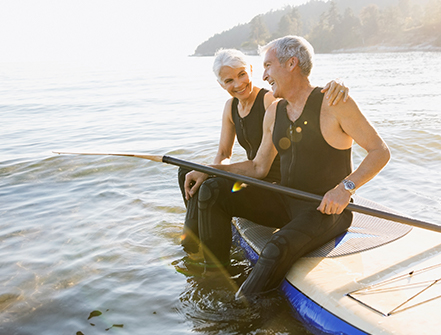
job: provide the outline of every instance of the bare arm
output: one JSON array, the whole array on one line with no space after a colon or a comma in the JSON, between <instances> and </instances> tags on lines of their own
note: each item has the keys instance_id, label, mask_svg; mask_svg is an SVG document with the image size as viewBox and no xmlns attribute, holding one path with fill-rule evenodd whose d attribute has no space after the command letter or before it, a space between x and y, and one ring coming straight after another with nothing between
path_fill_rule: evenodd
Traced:
<instances>
[{"instance_id":1,"label":"bare arm","mask_svg":"<svg viewBox=\"0 0 441 335\"><path fill-rule=\"evenodd\" d=\"M367 154L356 170L345 178L354 182L357 188L362 186L378 174L390 159L390 152L386 144L374 128L361 112L355 102L350 98L347 103L330 107L330 118L335 117L335 125L329 128L325 128L324 135L333 146L343 149L353 140L366 150ZM326 193L318 209L325 214L341 213L350 201L350 193L345 189L343 184L341 183ZM332 136L333 133L337 134L340 130L339 136Z\"/></svg>"},{"instance_id":2,"label":"bare arm","mask_svg":"<svg viewBox=\"0 0 441 335\"><path fill-rule=\"evenodd\" d=\"M232 99L229 99L226 103L224 109L222 119L222 124L218 150L213 162L215 164L221 164L225 161L230 159L232 155L232 151L236 134L235 126L232 117L231 107L232 105Z\"/></svg>"},{"instance_id":3,"label":"bare arm","mask_svg":"<svg viewBox=\"0 0 441 335\"><path fill-rule=\"evenodd\" d=\"M353 138L355 142L359 144L362 148L366 150L367 154L357 169L348 177L356 184L357 188L363 185L373 178L380 172L390 159L390 151L386 144L375 129L355 105L356 109L355 113L351 114L352 118L343 115L340 123L343 131Z\"/></svg>"},{"instance_id":4,"label":"bare arm","mask_svg":"<svg viewBox=\"0 0 441 335\"><path fill-rule=\"evenodd\" d=\"M274 125L276 107L277 103L273 103L268 109L265 115L263 123L263 137L257 153L254 159L227 165L213 165L213 167L227 171L259 179L266 177L271 167L273 161L277 154L277 151L272 142L272 133Z\"/></svg>"},{"instance_id":5,"label":"bare arm","mask_svg":"<svg viewBox=\"0 0 441 335\"><path fill-rule=\"evenodd\" d=\"M276 98L273 95L271 91L270 91L266 93L264 97L264 105L265 111L268 110L268 109L275 100L276 102Z\"/></svg>"}]
</instances>

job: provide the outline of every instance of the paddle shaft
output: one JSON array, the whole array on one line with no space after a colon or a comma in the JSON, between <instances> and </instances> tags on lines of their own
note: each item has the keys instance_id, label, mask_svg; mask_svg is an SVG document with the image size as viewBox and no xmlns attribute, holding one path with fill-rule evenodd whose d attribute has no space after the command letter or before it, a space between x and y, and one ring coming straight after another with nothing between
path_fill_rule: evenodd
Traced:
<instances>
[{"instance_id":1,"label":"paddle shaft","mask_svg":"<svg viewBox=\"0 0 441 335\"><path fill-rule=\"evenodd\" d=\"M113 153L84 153L62 152L53 152L60 154L100 155L124 156L142 158L158 162L162 162L202 172L210 175L214 175L256 186L289 196L307 200L315 200L319 202L323 199L321 196L298 190L287 187L274 184L268 182L245 176L199 164L179 159L169 156L135 154ZM437 232L441 232L441 226L391 213L358 205L350 202L346 208L352 211L393 221L412 226Z\"/></svg>"},{"instance_id":2,"label":"paddle shaft","mask_svg":"<svg viewBox=\"0 0 441 335\"><path fill-rule=\"evenodd\" d=\"M252 185L293 197L300 198L306 200L315 200L320 202L323 198L321 196L298 190L287 187L274 184L268 182L245 176L236 174L222 170L182 160L168 156L163 156L161 160L165 163L184 167L188 169L195 170L211 175L215 175ZM441 232L441 226L426 222L387 212L358 205L357 204L349 203L347 209L364 214L373 216L421 228L438 232Z\"/></svg>"}]
</instances>

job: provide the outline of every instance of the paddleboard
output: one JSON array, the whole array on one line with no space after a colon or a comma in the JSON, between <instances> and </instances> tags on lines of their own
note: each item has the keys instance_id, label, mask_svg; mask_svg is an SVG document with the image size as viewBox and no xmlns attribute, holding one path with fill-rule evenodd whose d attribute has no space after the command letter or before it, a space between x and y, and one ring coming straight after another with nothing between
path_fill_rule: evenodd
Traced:
<instances>
[{"instance_id":1,"label":"paddleboard","mask_svg":"<svg viewBox=\"0 0 441 335\"><path fill-rule=\"evenodd\" d=\"M434 232L354 212L354 219L348 232L298 260L290 270L281 286L282 291L289 301L296 315L312 334L439 334L441 327L441 322L438 316L441 310L441 233ZM257 261L258 255L275 230L255 224L242 218L233 218L234 242L242 247L252 263ZM376 203L355 195L353 199L356 204L384 211L394 212Z\"/></svg>"}]
</instances>

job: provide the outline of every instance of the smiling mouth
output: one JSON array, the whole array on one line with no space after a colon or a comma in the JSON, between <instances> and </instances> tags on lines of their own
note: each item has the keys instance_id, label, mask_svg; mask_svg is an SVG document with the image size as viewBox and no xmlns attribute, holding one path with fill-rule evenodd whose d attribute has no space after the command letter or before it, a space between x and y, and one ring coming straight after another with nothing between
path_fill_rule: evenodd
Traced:
<instances>
[{"instance_id":1,"label":"smiling mouth","mask_svg":"<svg viewBox=\"0 0 441 335\"><path fill-rule=\"evenodd\" d=\"M245 92L247 88L246 86L244 89L240 91L236 91L237 94L241 94Z\"/></svg>"}]
</instances>

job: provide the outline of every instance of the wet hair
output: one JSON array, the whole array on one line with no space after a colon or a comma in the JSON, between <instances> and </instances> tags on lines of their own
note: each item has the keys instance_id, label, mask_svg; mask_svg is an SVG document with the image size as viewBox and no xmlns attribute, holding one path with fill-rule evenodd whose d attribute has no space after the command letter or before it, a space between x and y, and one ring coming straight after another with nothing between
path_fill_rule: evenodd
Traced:
<instances>
[{"instance_id":1,"label":"wet hair","mask_svg":"<svg viewBox=\"0 0 441 335\"><path fill-rule=\"evenodd\" d=\"M213 65L213 71L216 76L218 81L221 82L220 73L222 67L227 66L233 68L237 68L244 67L249 69L250 65L245 58L245 54L238 50L234 49L219 49L215 54L215 59Z\"/></svg>"},{"instance_id":2,"label":"wet hair","mask_svg":"<svg viewBox=\"0 0 441 335\"><path fill-rule=\"evenodd\" d=\"M284 37L276 39L270 42L264 46L259 48L260 54L264 54L270 50L270 49L274 50L277 58L281 64L285 64L290 58L295 57L299 60L299 66L303 75L307 76L311 73L313 62L314 50L312 46L307 40L303 38L298 36L289 35Z\"/></svg>"}]
</instances>

